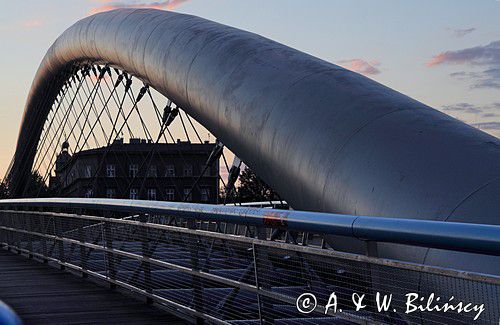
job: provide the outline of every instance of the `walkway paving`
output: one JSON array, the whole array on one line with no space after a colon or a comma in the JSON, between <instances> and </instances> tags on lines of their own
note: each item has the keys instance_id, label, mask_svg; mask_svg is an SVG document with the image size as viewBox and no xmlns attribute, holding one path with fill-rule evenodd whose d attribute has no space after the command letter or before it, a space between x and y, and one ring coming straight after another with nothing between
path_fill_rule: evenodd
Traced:
<instances>
[{"instance_id":1,"label":"walkway paving","mask_svg":"<svg viewBox=\"0 0 500 325\"><path fill-rule=\"evenodd\" d=\"M12 307L26 324L173 324L186 324L185 322L155 307L151 306L115 291L107 289L89 281L49 266L0 249L0 299Z\"/></svg>"}]
</instances>

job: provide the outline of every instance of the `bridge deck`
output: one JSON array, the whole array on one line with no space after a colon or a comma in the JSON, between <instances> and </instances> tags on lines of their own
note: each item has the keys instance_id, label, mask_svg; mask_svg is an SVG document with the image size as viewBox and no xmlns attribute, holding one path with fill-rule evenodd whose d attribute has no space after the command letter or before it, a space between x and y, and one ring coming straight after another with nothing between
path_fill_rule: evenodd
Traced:
<instances>
[{"instance_id":1,"label":"bridge deck","mask_svg":"<svg viewBox=\"0 0 500 325\"><path fill-rule=\"evenodd\" d=\"M108 324L112 323L127 324L186 324L183 321L159 309L98 285L65 272L0 249L0 299L11 306L19 315L26 324Z\"/></svg>"}]
</instances>

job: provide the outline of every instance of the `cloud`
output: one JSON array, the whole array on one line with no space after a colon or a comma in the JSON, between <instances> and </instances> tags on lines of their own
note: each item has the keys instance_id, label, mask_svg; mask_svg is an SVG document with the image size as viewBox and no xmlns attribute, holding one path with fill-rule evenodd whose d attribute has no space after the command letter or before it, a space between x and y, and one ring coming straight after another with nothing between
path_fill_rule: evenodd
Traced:
<instances>
[{"instance_id":1,"label":"cloud","mask_svg":"<svg viewBox=\"0 0 500 325\"><path fill-rule=\"evenodd\" d=\"M477 128L482 130L493 131L500 131L500 122L483 122L479 123L472 123L471 125Z\"/></svg>"},{"instance_id":2,"label":"cloud","mask_svg":"<svg viewBox=\"0 0 500 325\"><path fill-rule=\"evenodd\" d=\"M34 28L41 27L43 24L44 23L40 20L38 20L34 19L36 20L31 20L23 22L23 27L26 28Z\"/></svg>"},{"instance_id":3,"label":"cloud","mask_svg":"<svg viewBox=\"0 0 500 325\"><path fill-rule=\"evenodd\" d=\"M500 123L498 120L500 109L500 102L496 102L488 105L475 105L468 103L459 103L451 105L446 105L441 108L442 111L455 117L470 125L482 130L495 136L500 136Z\"/></svg>"},{"instance_id":4,"label":"cloud","mask_svg":"<svg viewBox=\"0 0 500 325\"><path fill-rule=\"evenodd\" d=\"M465 113L468 114L481 114L481 117L488 118L495 117L499 116L498 112L500 112L500 102L496 102L488 105L475 105L468 103L458 103L450 105L446 105L442 106L441 111L448 113L452 115L461 114Z\"/></svg>"},{"instance_id":5,"label":"cloud","mask_svg":"<svg viewBox=\"0 0 500 325\"><path fill-rule=\"evenodd\" d=\"M379 62L375 60L368 62L364 60L360 59L351 59L349 60L343 60L338 62L338 64L347 69L366 75L375 75L381 73L381 71L376 67L381 65Z\"/></svg>"},{"instance_id":6,"label":"cloud","mask_svg":"<svg viewBox=\"0 0 500 325\"><path fill-rule=\"evenodd\" d=\"M445 64L464 65L475 67L475 71L460 71L449 74L452 77L461 80L471 81L471 89L489 88L500 89L500 41L494 41L487 45L468 48L460 50L443 52L434 56L427 64L428 67L432 67ZM478 71L479 66L483 69Z\"/></svg>"},{"instance_id":7,"label":"cloud","mask_svg":"<svg viewBox=\"0 0 500 325\"><path fill-rule=\"evenodd\" d=\"M96 7L91 8L90 13L92 14L123 8L146 8L164 10L173 10L182 4L190 0L177 0L155 1L146 1L142 2L132 1L124 1L102 0L97 1L102 4Z\"/></svg>"},{"instance_id":8,"label":"cloud","mask_svg":"<svg viewBox=\"0 0 500 325\"><path fill-rule=\"evenodd\" d=\"M451 73L450 76L456 79L464 81L471 81L471 88L474 89L487 88L500 89L500 68L492 68L486 70L471 72L462 71Z\"/></svg>"},{"instance_id":9,"label":"cloud","mask_svg":"<svg viewBox=\"0 0 500 325\"><path fill-rule=\"evenodd\" d=\"M444 105L442 108L443 111L452 112L461 112L474 114L476 113L480 113L483 111L482 108L477 107L469 103L456 103L458 104L450 105Z\"/></svg>"},{"instance_id":10,"label":"cloud","mask_svg":"<svg viewBox=\"0 0 500 325\"><path fill-rule=\"evenodd\" d=\"M455 37L464 37L464 36L473 32L477 29L476 28L458 29L454 29L448 28L448 30L452 32Z\"/></svg>"},{"instance_id":11,"label":"cloud","mask_svg":"<svg viewBox=\"0 0 500 325\"><path fill-rule=\"evenodd\" d=\"M494 41L487 45L483 46L478 46L455 51L448 51L437 54L431 60L427 62L427 66L430 67L443 64L459 64L482 65L500 65L500 41Z\"/></svg>"}]
</instances>

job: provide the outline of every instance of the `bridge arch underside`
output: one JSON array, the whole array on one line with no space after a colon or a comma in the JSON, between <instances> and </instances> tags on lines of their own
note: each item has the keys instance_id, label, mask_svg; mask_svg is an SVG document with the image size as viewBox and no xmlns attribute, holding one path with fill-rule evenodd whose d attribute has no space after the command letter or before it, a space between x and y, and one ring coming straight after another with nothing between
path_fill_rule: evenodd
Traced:
<instances>
[{"instance_id":1,"label":"bridge arch underside","mask_svg":"<svg viewBox=\"0 0 500 325\"><path fill-rule=\"evenodd\" d=\"M492 224L500 224L500 140L365 77L260 36L193 16L147 9L123 9L90 16L74 24L58 38L46 54L35 77L27 102L9 178L13 189L24 182L31 169L40 135L51 106L64 83L72 76L73 68L88 64L108 64L135 76L175 102L219 139L270 185L295 209L353 214ZM412 248L388 244L378 244L379 256L423 262L484 272L498 273L500 263L499 258ZM357 251L364 249L361 241L332 238L332 244L342 250Z\"/></svg>"}]
</instances>

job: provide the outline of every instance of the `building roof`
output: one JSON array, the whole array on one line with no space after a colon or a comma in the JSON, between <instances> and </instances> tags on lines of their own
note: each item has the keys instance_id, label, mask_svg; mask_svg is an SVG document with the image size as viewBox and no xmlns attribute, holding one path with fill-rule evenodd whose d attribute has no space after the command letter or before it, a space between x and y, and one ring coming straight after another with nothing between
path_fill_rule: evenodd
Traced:
<instances>
[{"instance_id":1,"label":"building roof","mask_svg":"<svg viewBox=\"0 0 500 325\"><path fill-rule=\"evenodd\" d=\"M154 143L141 139L130 139L130 143L124 143L123 140L115 140L109 147L107 146L80 151L74 154L73 158L98 154L106 152L113 152L142 153L149 153L153 148L156 153L165 153L176 154L180 151L183 153L189 152L190 153L199 153L206 154L207 152L211 152L215 144L207 141L204 143L193 143L186 141L179 141L176 143Z\"/></svg>"}]
</instances>

